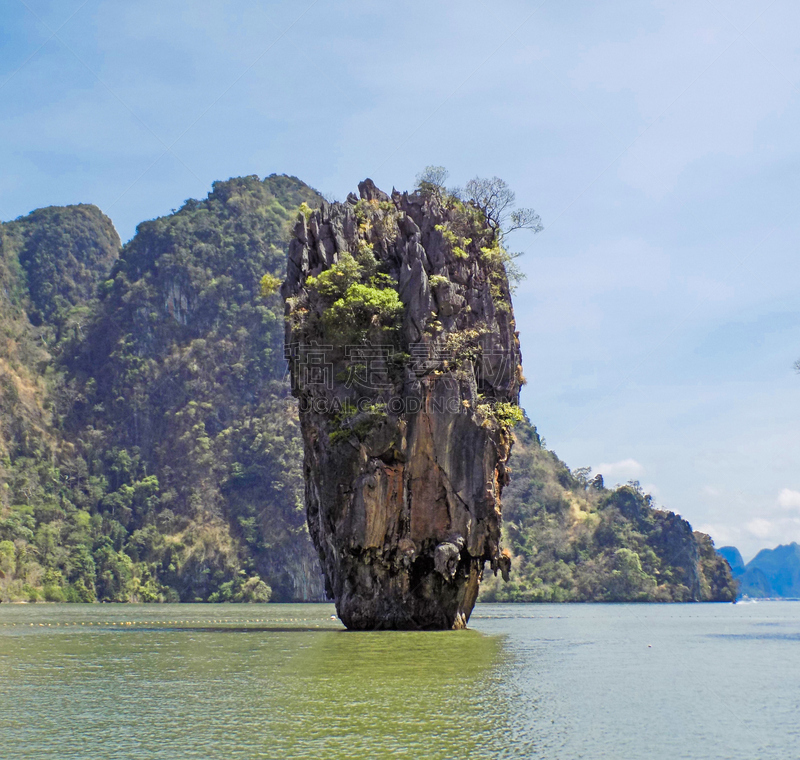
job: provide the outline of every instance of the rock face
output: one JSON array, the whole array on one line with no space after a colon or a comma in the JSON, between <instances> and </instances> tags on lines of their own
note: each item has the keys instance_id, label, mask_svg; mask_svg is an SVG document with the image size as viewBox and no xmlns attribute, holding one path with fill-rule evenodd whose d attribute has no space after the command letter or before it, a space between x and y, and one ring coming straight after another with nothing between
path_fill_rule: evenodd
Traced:
<instances>
[{"instance_id":1,"label":"rock face","mask_svg":"<svg viewBox=\"0 0 800 760\"><path fill-rule=\"evenodd\" d=\"M348 628L440 629L465 627L476 599L485 564L507 576L511 560L500 548L501 492L508 479L507 465L512 439L509 428L519 417L520 356L502 248L482 212L442 192L386 195L367 180L345 201L300 214L290 247L287 278L282 290L286 303L286 341L294 395L298 397L305 452L307 522L323 568L328 595L335 600L339 616Z\"/></svg>"}]
</instances>

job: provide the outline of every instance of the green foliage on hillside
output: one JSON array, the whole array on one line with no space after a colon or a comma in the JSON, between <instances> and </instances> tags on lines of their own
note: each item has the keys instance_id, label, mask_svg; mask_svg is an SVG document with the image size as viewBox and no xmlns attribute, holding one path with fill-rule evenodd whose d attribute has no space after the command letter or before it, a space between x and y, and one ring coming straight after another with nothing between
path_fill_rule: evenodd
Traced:
<instances>
[{"instance_id":1,"label":"green foliage on hillside","mask_svg":"<svg viewBox=\"0 0 800 760\"><path fill-rule=\"evenodd\" d=\"M0 541L3 547L0 574L0 598L47 598L80 601L93 597L82 578L94 586L94 562L86 547L91 514L79 511L70 498L73 447L58 434L57 406L64 392L64 374L57 365L64 337L80 331L92 309L96 283L105 277L119 250L119 240L109 219L93 206L41 209L0 227L0 475Z\"/></svg>"},{"instance_id":2,"label":"green foliage on hillside","mask_svg":"<svg viewBox=\"0 0 800 760\"><path fill-rule=\"evenodd\" d=\"M38 405L54 409L47 438L64 451L58 457L40 447L16 459L0 521L0 539L13 543L15 572L4 574L5 596L75 600L266 600L301 598L319 596L314 557L306 534L302 495L302 448L294 405L284 380L282 303L278 294L262 293L262 277L284 278L288 226L301 202L318 205L318 194L294 178L273 176L263 181L253 176L218 183L205 201L189 201L174 215L142 224L109 274L95 261L104 279L85 323L61 337L57 360L45 369L53 378ZM47 310L47 304L58 299L53 290L39 307L29 295L31 312L61 319L64 309ZM50 245L57 233L30 235ZM31 249L30 262L42 262L43 251ZM71 240L77 226L67 224L62 232ZM40 214L38 224L59 218Z\"/></svg>"},{"instance_id":3,"label":"green foliage on hillside","mask_svg":"<svg viewBox=\"0 0 800 760\"><path fill-rule=\"evenodd\" d=\"M34 325L48 324L58 328L62 326L72 308L87 304L95 297L97 284L105 277L118 256L120 241L111 221L95 206L83 204L75 206L43 208L5 225L6 233L17 245L16 255L25 276L29 300L28 316Z\"/></svg>"},{"instance_id":4,"label":"green foliage on hillside","mask_svg":"<svg viewBox=\"0 0 800 760\"><path fill-rule=\"evenodd\" d=\"M588 481L586 471L571 472L554 454L543 447L535 428L526 420L517 427L510 484L503 493L504 540L513 557L511 580L508 584L491 577L482 588L482 601L673 601L708 600L733 601L736 591L727 563L715 552L710 537L692 531L690 525L675 514L654 508L651 500L635 482L611 491L603 486L601 477Z\"/></svg>"}]
</instances>

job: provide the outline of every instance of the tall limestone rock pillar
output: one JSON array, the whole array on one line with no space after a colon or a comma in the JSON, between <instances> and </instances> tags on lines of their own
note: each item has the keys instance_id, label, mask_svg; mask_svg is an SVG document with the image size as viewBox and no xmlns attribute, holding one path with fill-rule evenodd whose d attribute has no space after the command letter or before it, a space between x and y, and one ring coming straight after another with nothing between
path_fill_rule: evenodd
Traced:
<instances>
[{"instance_id":1,"label":"tall limestone rock pillar","mask_svg":"<svg viewBox=\"0 0 800 760\"><path fill-rule=\"evenodd\" d=\"M318 211L303 208L294 230L283 293L286 303L286 346L304 439L307 516L310 532L320 557L328 593L346 627L353 629L440 629L464 627L473 608L486 564L507 576L510 556L500 549L501 492L508 479L507 466L512 440L510 428L519 417L520 355L505 268L506 255L482 212L442 192L386 195L367 180L343 203L324 204Z\"/></svg>"}]
</instances>

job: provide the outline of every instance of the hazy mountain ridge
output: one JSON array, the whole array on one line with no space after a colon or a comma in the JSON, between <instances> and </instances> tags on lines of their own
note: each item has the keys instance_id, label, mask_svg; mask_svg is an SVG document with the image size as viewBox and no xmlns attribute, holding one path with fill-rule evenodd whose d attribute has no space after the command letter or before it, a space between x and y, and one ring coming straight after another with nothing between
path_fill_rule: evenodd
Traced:
<instances>
[{"instance_id":1,"label":"hazy mountain ridge","mask_svg":"<svg viewBox=\"0 0 800 760\"><path fill-rule=\"evenodd\" d=\"M739 595L754 598L787 598L796 599L800 598L800 545L795 542L787 545L780 545L772 549L762 549L747 565L743 561L741 555L736 547L722 547L719 551L728 561L732 569L733 575L739 586Z\"/></svg>"},{"instance_id":2,"label":"hazy mountain ridge","mask_svg":"<svg viewBox=\"0 0 800 760\"><path fill-rule=\"evenodd\" d=\"M284 279L289 226L300 203L320 205L320 195L295 178L275 175L218 181L205 201L190 200L173 215L143 223L122 250L109 219L92 206L41 209L0 229L0 599L91 601L226 600L321 599L321 577L305 524L300 440L296 408L284 376L282 306L279 295L260 296L259 280L266 273ZM730 577L708 541L671 513L655 511L637 489L608 490L584 481L539 444L535 429L522 426L512 460L513 478L504 496L505 538L516 559L511 586L488 585L486 599L727 599Z\"/></svg>"}]
</instances>

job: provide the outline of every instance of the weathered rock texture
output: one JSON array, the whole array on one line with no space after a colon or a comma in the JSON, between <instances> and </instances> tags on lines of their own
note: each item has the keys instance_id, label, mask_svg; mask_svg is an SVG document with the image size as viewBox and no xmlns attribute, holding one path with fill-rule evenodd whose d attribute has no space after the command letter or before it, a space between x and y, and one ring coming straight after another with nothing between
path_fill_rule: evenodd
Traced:
<instances>
[{"instance_id":1,"label":"weathered rock texture","mask_svg":"<svg viewBox=\"0 0 800 760\"><path fill-rule=\"evenodd\" d=\"M502 250L481 212L444 194L384 194L369 179L359 185L360 194L300 216L291 242L286 283L287 345L304 440L307 514L310 531L321 560L328 593L347 628L459 628L467 624L486 564L507 576L510 562L500 546L501 492L507 481L513 417L519 416L520 356Z\"/></svg>"}]
</instances>

